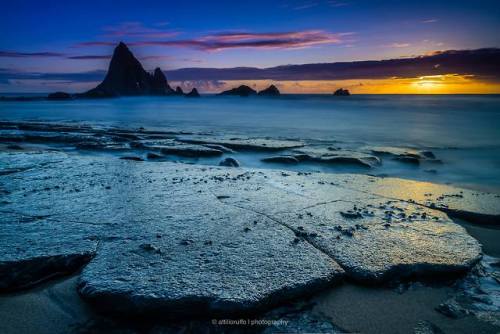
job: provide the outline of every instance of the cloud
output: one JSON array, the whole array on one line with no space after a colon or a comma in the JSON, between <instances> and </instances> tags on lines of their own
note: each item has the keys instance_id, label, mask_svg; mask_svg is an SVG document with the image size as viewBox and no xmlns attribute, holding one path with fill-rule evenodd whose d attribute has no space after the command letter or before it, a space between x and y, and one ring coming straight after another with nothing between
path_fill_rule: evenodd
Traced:
<instances>
[{"instance_id":1,"label":"cloud","mask_svg":"<svg viewBox=\"0 0 500 334\"><path fill-rule=\"evenodd\" d=\"M350 3L346 2L330 0L329 2L328 0L328 4L332 7L342 7L350 5L348 4Z\"/></svg>"},{"instance_id":2,"label":"cloud","mask_svg":"<svg viewBox=\"0 0 500 334\"><path fill-rule=\"evenodd\" d=\"M109 55L78 55L74 56L68 56L67 59L80 60L96 60L109 59L112 57Z\"/></svg>"},{"instance_id":3,"label":"cloud","mask_svg":"<svg viewBox=\"0 0 500 334\"><path fill-rule=\"evenodd\" d=\"M437 51L432 54L405 58L371 61L364 61L287 65L265 68L242 67L221 69L213 68L188 68L166 71L166 76L170 82L176 83L186 89L194 87L199 87L206 91L216 91L227 81L243 80L254 81L263 80L286 81L357 80L372 79L413 78L454 74L466 77L471 77L490 82L500 82L500 48L491 48L490 49ZM79 83L93 83L102 80L106 72L101 70L72 73L47 73L18 71L0 68L0 83L6 83L16 80L31 80L60 81Z\"/></svg>"},{"instance_id":4,"label":"cloud","mask_svg":"<svg viewBox=\"0 0 500 334\"><path fill-rule=\"evenodd\" d=\"M309 2L307 3L306 3L293 7L294 10L302 10L312 8L317 6L320 4L317 2Z\"/></svg>"},{"instance_id":5,"label":"cloud","mask_svg":"<svg viewBox=\"0 0 500 334\"><path fill-rule=\"evenodd\" d=\"M318 45L333 44L337 44L342 42L342 37L353 33L333 33L321 30L305 30L307 31L285 32L272 32L256 33L241 31L236 31L224 32L208 35L195 39L159 40L148 40L127 42L128 46L156 46L173 47L192 48L207 51L218 51L230 49L244 48L267 49L293 49L310 47ZM90 41L77 44L78 47L99 46L107 46L116 44L115 42L99 41Z\"/></svg>"},{"instance_id":6,"label":"cloud","mask_svg":"<svg viewBox=\"0 0 500 334\"><path fill-rule=\"evenodd\" d=\"M103 79L107 71L101 70L96 70L83 72L65 73L54 73L32 72L17 71L13 70L2 69L0 72L0 82L7 82L11 80L43 80L56 81L79 82L92 82L99 81Z\"/></svg>"},{"instance_id":7,"label":"cloud","mask_svg":"<svg viewBox=\"0 0 500 334\"><path fill-rule=\"evenodd\" d=\"M426 24L438 22L438 19L425 19L427 20L423 20L420 22Z\"/></svg>"},{"instance_id":8,"label":"cloud","mask_svg":"<svg viewBox=\"0 0 500 334\"><path fill-rule=\"evenodd\" d=\"M104 46L114 46L118 43L115 42L107 41L90 41L86 42L82 42L78 43L73 47L87 47Z\"/></svg>"},{"instance_id":9,"label":"cloud","mask_svg":"<svg viewBox=\"0 0 500 334\"><path fill-rule=\"evenodd\" d=\"M396 48L403 48L408 47L412 44L408 43L396 43L398 42L387 45L387 47Z\"/></svg>"},{"instance_id":10,"label":"cloud","mask_svg":"<svg viewBox=\"0 0 500 334\"><path fill-rule=\"evenodd\" d=\"M406 78L430 75L440 75L454 73L462 75L473 75L500 81L500 49L496 48L489 49L467 50L452 50L436 52L430 55L419 56L415 57L374 61L363 61L294 65L287 65L261 69L248 67L220 69L208 68L189 68L167 71L167 76L174 81L205 80L279 80L283 81L290 80L332 80L355 79L383 79L395 77L400 78Z\"/></svg>"},{"instance_id":11,"label":"cloud","mask_svg":"<svg viewBox=\"0 0 500 334\"><path fill-rule=\"evenodd\" d=\"M27 52L5 51L0 51L0 57L13 58L21 58L38 57L42 58L49 57L61 57L65 55L63 53L55 52Z\"/></svg>"}]
</instances>

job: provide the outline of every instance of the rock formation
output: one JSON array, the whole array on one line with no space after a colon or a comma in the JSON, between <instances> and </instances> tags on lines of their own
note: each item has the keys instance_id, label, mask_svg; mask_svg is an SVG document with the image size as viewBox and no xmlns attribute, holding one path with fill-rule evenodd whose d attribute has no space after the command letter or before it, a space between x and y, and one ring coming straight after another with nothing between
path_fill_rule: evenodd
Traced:
<instances>
[{"instance_id":1,"label":"rock formation","mask_svg":"<svg viewBox=\"0 0 500 334\"><path fill-rule=\"evenodd\" d=\"M278 96L280 95L280 91L278 89L275 85L270 85L269 87L265 89L258 92L258 95L261 96Z\"/></svg>"},{"instance_id":2,"label":"rock formation","mask_svg":"<svg viewBox=\"0 0 500 334\"><path fill-rule=\"evenodd\" d=\"M187 97L200 97L200 95L197 90L198 89L194 88L189 93L184 96Z\"/></svg>"},{"instance_id":3,"label":"rock formation","mask_svg":"<svg viewBox=\"0 0 500 334\"><path fill-rule=\"evenodd\" d=\"M177 86L175 92L177 95L184 95L184 93L181 87Z\"/></svg>"},{"instance_id":4,"label":"rock formation","mask_svg":"<svg viewBox=\"0 0 500 334\"><path fill-rule=\"evenodd\" d=\"M350 92L346 89L340 88L336 90L333 94L333 95L338 96L350 96Z\"/></svg>"},{"instance_id":5,"label":"rock formation","mask_svg":"<svg viewBox=\"0 0 500 334\"><path fill-rule=\"evenodd\" d=\"M256 95L257 93L255 90L245 85L240 85L242 86L225 91L222 92L218 95L222 95L226 96L229 95L240 96L244 97L252 95Z\"/></svg>"},{"instance_id":6,"label":"rock formation","mask_svg":"<svg viewBox=\"0 0 500 334\"><path fill-rule=\"evenodd\" d=\"M146 71L124 43L121 41L114 51L105 79L96 87L82 94L77 95L80 97L106 97L123 96L146 95L170 95L174 93L173 89L170 87L164 74L160 68L156 68L152 75Z\"/></svg>"}]
</instances>

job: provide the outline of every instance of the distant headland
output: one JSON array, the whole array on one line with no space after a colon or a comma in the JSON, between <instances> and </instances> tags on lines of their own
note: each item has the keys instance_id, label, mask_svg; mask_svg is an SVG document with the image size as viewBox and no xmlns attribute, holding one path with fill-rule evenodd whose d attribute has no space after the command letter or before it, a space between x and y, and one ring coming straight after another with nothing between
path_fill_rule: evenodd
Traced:
<instances>
[{"instance_id":1,"label":"distant headland","mask_svg":"<svg viewBox=\"0 0 500 334\"><path fill-rule=\"evenodd\" d=\"M169 84L164 73L159 66L151 73L145 70L141 63L133 54L124 42L120 42L115 48L107 72L103 81L94 88L82 93L73 94L60 91L48 94L46 97L42 96L36 96L0 97L0 101L25 101L48 100L67 100L83 98L110 98L124 96L182 96L190 98L195 97L201 97L198 91L195 87L188 93L184 93L180 86L174 90ZM275 85L271 85L265 89L257 91L250 87L242 84L241 86L224 91L216 95L225 96L239 96L243 97L252 96L277 96L281 95L280 91ZM340 88L332 95L339 96L349 96L350 94L348 90Z\"/></svg>"}]
</instances>

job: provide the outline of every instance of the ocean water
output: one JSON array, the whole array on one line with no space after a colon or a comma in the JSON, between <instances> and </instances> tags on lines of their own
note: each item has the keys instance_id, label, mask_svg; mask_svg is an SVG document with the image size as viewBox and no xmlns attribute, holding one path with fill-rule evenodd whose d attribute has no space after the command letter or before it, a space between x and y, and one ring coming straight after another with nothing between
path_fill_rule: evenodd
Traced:
<instances>
[{"instance_id":1,"label":"ocean water","mask_svg":"<svg viewBox=\"0 0 500 334\"><path fill-rule=\"evenodd\" d=\"M500 193L500 95L356 95L348 97L338 97L322 95L284 95L274 98L250 97L246 98L232 97L204 96L198 99L189 99L181 97L143 97L91 100L14 102L0 102L0 120L26 120L80 122L125 127L138 127L211 133L223 135L300 139L312 144L333 145L356 149L368 146L386 146L407 147L430 150L444 163L433 166L410 166L388 160L381 166L369 171L346 167L307 165L294 166L262 164L259 154L242 153L237 156L243 165L254 167L316 170L326 172L354 172L393 176L457 185ZM212 159L201 159L193 162L212 164L218 162Z\"/></svg>"}]
</instances>

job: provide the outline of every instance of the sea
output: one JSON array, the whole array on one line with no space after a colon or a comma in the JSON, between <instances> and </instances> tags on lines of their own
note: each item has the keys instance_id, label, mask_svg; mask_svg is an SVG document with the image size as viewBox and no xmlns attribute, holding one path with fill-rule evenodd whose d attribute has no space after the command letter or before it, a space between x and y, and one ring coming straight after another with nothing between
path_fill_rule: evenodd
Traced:
<instances>
[{"instance_id":1,"label":"sea","mask_svg":"<svg viewBox=\"0 0 500 334\"><path fill-rule=\"evenodd\" d=\"M384 159L382 165L369 170L353 166L335 166L311 164L290 165L268 164L262 162L258 152L234 153L244 167L272 168L333 173L357 173L396 177L448 184L500 194L500 95L354 95L347 97L338 97L331 95L284 95L277 97L224 97L212 95L203 95L199 98L169 97L132 97L108 99L84 99L65 101L0 102L0 120L17 121L46 121L82 123L93 125L182 131L238 137L251 137L301 140L311 145L329 145L345 149L362 150L375 146L410 148L432 151L441 162L430 165L412 165ZM187 163L217 164L218 160L211 158L193 159Z\"/></svg>"}]
</instances>

